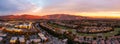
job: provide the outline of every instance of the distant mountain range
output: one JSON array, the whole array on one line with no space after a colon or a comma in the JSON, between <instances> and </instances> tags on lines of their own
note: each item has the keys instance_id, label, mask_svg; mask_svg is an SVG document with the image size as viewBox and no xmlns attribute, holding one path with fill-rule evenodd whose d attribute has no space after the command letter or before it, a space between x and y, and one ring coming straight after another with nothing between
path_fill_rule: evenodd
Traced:
<instances>
[{"instance_id":1,"label":"distant mountain range","mask_svg":"<svg viewBox=\"0 0 120 44\"><path fill-rule=\"evenodd\" d=\"M88 17L78 16L66 14L55 14L53 15L49 15L43 16L40 18L45 19L51 19L64 20L75 20L84 19Z\"/></svg>"},{"instance_id":2,"label":"distant mountain range","mask_svg":"<svg viewBox=\"0 0 120 44\"><path fill-rule=\"evenodd\" d=\"M75 20L84 19L88 17L78 16L77 16L66 14L56 14L43 16L38 16L25 14L23 15L10 15L4 16L0 16L0 19L14 19L12 20L17 19L51 19L64 20Z\"/></svg>"},{"instance_id":3,"label":"distant mountain range","mask_svg":"<svg viewBox=\"0 0 120 44\"><path fill-rule=\"evenodd\" d=\"M20 20L18 19L23 20L30 19L28 20L41 19L50 19L63 20L75 20L88 19L100 19L98 18L88 17L82 16L78 16L66 14L56 14L43 16L38 16L26 14L22 14L24 15L10 15L4 16L0 16L0 19L5 20ZM104 19L106 18L101 18Z\"/></svg>"},{"instance_id":4,"label":"distant mountain range","mask_svg":"<svg viewBox=\"0 0 120 44\"><path fill-rule=\"evenodd\" d=\"M4 16L0 16L0 19L6 19L8 20L11 19L9 20L14 19L12 20L16 19L14 20L21 19L40 19L40 16L37 16L24 14L25 15L10 15Z\"/></svg>"}]
</instances>

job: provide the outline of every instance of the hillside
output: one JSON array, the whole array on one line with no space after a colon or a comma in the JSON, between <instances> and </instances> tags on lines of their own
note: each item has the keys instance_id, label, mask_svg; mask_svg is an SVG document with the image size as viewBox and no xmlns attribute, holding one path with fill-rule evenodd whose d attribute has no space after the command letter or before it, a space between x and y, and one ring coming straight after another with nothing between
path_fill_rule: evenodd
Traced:
<instances>
[{"instance_id":1,"label":"hillside","mask_svg":"<svg viewBox=\"0 0 120 44\"><path fill-rule=\"evenodd\" d=\"M64 20L77 20L82 19L86 19L87 17L78 16L66 14L55 14L51 15L48 15L40 17L43 19L51 19Z\"/></svg>"},{"instance_id":2,"label":"hillside","mask_svg":"<svg viewBox=\"0 0 120 44\"><path fill-rule=\"evenodd\" d=\"M0 19L11 19L9 20L14 19L12 20L17 19L40 19L40 16L37 16L24 14L25 15L12 15L4 16L0 16Z\"/></svg>"},{"instance_id":3,"label":"hillside","mask_svg":"<svg viewBox=\"0 0 120 44\"><path fill-rule=\"evenodd\" d=\"M8 19L6 20L11 19L13 20L16 19L14 20L19 19L33 19L31 20L36 19L51 19L64 20L73 20L86 19L88 17L77 16L66 14L56 14L43 16L37 16L25 14L23 15L12 15L4 16L0 16L0 19Z\"/></svg>"}]
</instances>

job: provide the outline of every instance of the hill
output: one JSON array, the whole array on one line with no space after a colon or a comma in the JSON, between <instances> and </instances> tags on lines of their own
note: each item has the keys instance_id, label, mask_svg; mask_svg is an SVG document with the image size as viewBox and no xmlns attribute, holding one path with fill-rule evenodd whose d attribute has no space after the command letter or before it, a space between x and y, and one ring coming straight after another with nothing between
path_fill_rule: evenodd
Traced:
<instances>
[{"instance_id":1,"label":"hill","mask_svg":"<svg viewBox=\"0 0 120 44\"><path fill-rule=\"evenodd\" d=\"M73 20L86 19L88 17L77 16L66 14L56 14L43 16L38 16L25 14L23 15L10 15L4 16L0 16L0 19L10 20L14 20L21 19L22 20L23 18L23 20L27 19L31 20L38 19L49 19L62 20Z\"/></svg>"},{"instance_id":2,"label":"hill","mask_svg":"<svg viewBox=\"0 0 120 44\"><path fill-rule=\"evenodd\" d=\"M40 17L43 19L50 19L63 20L75 20L86 19L88 17L78 16L66 14L54 14L52 15L48 15Z\"/></svg>"},{"instance_id":3,"label":"hill","mask_svg":"<svg viewBox=\"0 0 120 44\"><path fill-rule=\"evenodd\" d=\"M23 19L40 19L40 16L37 16L25 14L23 15L10 15L4 16L0 16L0 19L8 20L12 20Z\"/></svg>"}]
</instances>

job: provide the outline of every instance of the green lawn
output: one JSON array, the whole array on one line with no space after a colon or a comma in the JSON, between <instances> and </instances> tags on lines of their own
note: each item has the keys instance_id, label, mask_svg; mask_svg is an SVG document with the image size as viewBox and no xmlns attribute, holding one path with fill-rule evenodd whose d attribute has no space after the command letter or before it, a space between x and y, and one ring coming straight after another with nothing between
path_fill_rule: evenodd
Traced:
<instances>
[{"instance_id":1,"label":"green lawn","mask_svg":"<svg viewBox=\"0 0 120 44\"><path fill-rule=\"evenodd\" d=\"M49 24L49 25L55 27L55 28L59 28L70 31L71 32L75 33L77 32L73 29L62 26L50 23Z\"/></svg>"},{"instance_id":2,"label":"green lawn","mask_svg":"<svg viewBox=\"0 0 120 44\"><path fill-rule=\"evenodd\" d=\"M105 33L99 33L104 36L102 37L112 36L118 34L118 33L120 30L120 28L115 28L114 31L109 32ZM97 34L90 34L78 33L78 35L83 36L97 36Z\"/></svg>"},{"instance_id":3,"label":"green lawn","mask_svg":"<svg viewBox=\"0 0 120 44\"><path fill-rule=\"evenodd\" d=\"M80 36L94 36L94 37L98 35L99 34L91 34L79 33L76 32L75 29L68 28L63 26L58 25L49 23L49 25L54 26L52 27L64 29L72 32L75 33ZM112 36L117 34L120 30L120 28L115 28L114 31L109 32L105 33L98 33L102 35L104 36L102 37Z\"/></svg>"}]
</instances>

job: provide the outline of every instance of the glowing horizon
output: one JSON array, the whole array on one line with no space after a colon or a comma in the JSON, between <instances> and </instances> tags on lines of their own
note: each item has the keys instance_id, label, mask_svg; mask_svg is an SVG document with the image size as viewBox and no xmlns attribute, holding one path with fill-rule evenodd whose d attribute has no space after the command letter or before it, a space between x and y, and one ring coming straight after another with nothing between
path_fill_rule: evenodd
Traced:
<instances>
[{"instance_id":1,"label":"glowing horizon","mask_svg":"<svg viewBox=\"0 0 120 44\"><path fill-rule=\"evenodd\" d=\"M85 16L105 16L108 17L106 16L115 17L120 17L120 12L85 12L81 13L77 13L76 15Z\"/></svg>"},{"instance_id":2,"label":"glowing horizon","mask_svg":"<svg viewBox=\"0 0 120 44\"><path fill-rule=\"evenodd\" d=\"M0 16L4 15L15 14L15 15L20 14L29 14L42 16L46 15L55 14L68 14L82 16L102 16L113 17L115 18L120 17L120 7L119 3L120 5L120 0L109 0L111 1L107 0L90 0L92 1L86 0L1 0L0 3Z\"/></svg>"}]
</instances>

